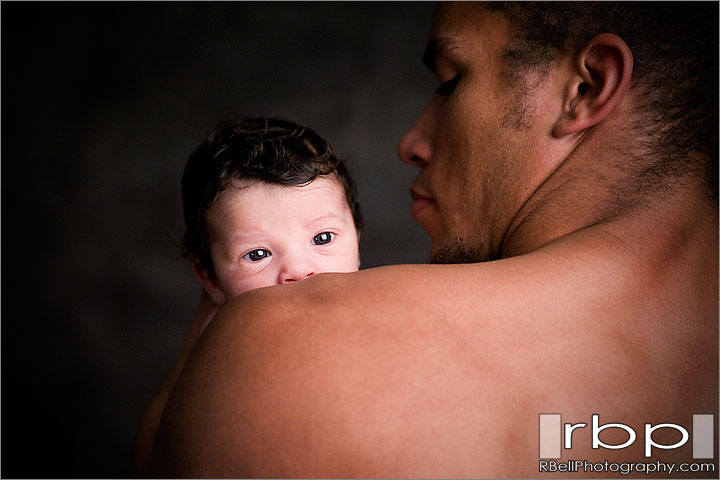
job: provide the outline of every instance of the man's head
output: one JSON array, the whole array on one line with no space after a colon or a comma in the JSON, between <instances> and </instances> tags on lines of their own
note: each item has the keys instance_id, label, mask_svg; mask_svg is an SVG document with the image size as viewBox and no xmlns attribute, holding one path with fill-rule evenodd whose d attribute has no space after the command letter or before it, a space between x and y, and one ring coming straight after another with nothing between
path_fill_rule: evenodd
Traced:
<instances>
[{"instance_id":1,"label":"man's head","mask_svg":"<svg viewBox=\"0 0 720 480\"><path fill-rule=\"evenodd\" d=\"M495 2L483 3L439 3L423 59L441 84L433 99L397 148L402 160L422 168L411 190L416 201L412 213L432 237L431 262L472 262L502 258L504 244L519 221L519 211L537 203L544 184L574 156L589 136L597 137L598 126L612 124L617 136L606 140L593 165L588 162L573 171L585 176L598 175L624 179L610 186L618 200L661 194L680 179L702 186L711 197L717 194L717 5L664 4L640 4L600 2Z\"/></svg>"},{"instance_id":2,"label":"man's head","mask_svg":"<svg viewBox=\"0 0 720 480\"><path fill-rule=\"evenodd\" d=\"M219 304L250 289L298 280L316 273L353 271L358 269L358 240L362 222L354 185L345 164L329 144L312 130L284 120L265 118L249 118L234 122L221 122L189 158L182 177L183 210L187 229L184 237L183 252L191 260L194 272L215 302Z\"/></svg>"},{"instance_id":3,"label":"man's head","mask_svg":"<svg viewBox=\"0 0 720 480\"><path fill-rule=\"evenodd\" d=\"M631 86L636 98L637 120L636 130L638 138L647 148L646 157L656 157L635 173L646 178L645 188L652 189L655 180L692 174L705 181L709 194L717 197L718 69L718 4L703 2L603 2L490 2L480 6L491 11L502 11L510 22L510 40L504 53L507 83L516 83L529 70L548 71L560 57L576 54L598 34L609 33L617 35L626 43L634 58Z\"/></svg>"}]
</instances>

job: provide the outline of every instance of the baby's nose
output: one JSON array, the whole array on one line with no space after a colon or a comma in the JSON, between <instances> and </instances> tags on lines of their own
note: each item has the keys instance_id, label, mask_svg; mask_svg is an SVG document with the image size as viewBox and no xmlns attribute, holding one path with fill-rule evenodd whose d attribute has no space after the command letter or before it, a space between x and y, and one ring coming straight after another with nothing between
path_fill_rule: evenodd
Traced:
<instances>
[{"instance_id":1,"label":"baby's nose","mask_svg":"<svg viewBox=\"0 0 720 480\"><path fill-rule=\"evenodd\" d=\"M313 267L307 262L290 262L281 269L278 281L279 284L287 284L305 279L317 273Z\"/></svg>"}]
</instances>

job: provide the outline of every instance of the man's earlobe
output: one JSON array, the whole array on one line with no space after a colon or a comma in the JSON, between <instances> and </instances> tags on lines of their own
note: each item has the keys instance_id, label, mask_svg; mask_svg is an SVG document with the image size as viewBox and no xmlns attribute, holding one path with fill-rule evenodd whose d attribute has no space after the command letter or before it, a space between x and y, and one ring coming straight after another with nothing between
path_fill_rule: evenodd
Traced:
<instances>
[{"instance_id":1,"label":"man's earlobe","mask_svg":"<svg viewBox=\"0 0 720 480\"><path fill-rule=\"evenodd\" d=\"M201 284L204 289L210 296L214 303L218 305L222 305L226 303L226 298L215 278L206 267L202 266L198 260L191 260L191 267L194 274Z\"/></svg>"},{"instance_id":2,"label":"man's earlobe","mask_svg":"<svg viewBox=\"0 0 720 480\"><path fill-rule=\"evenodd\" d=\"M553 134L557 139L570 134L578 133L603 121L628 92L633 70L633 58L629 46L616 34L604 33L595 37L576 55L574 67L575 71L566 88L563 114L553 128Z\"/></svg>"}]
</instances>

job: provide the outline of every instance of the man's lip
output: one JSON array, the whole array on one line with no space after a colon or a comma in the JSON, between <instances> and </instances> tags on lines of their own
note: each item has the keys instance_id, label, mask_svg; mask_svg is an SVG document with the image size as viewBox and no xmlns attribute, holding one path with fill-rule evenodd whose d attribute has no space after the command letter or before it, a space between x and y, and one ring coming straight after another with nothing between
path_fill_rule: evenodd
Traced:
<instances>
[{"instance_id":1,"label":"man's lip","mask_svg":"<svg viewBox=\"0 0 720 480\"><path fill-rule=\"evenodd\" d=\"M433 198L423 194L417 192L415 189L411 188L410 193L414 201L412 207L412 216L417 219L417 214L435 201Z\"/></svg>"},{"instance_id":2,"label":"man's lip","mask_svg":"<svg viewBox=\"0 0 720 480\"><path fill-rule=\"evenodd\" d=\"M417 219L417 216L420 211L424 209L432 203L433 203L433 199L423 198L415 200L412 206L412 216Z\"/></svg>"}]
</instances>

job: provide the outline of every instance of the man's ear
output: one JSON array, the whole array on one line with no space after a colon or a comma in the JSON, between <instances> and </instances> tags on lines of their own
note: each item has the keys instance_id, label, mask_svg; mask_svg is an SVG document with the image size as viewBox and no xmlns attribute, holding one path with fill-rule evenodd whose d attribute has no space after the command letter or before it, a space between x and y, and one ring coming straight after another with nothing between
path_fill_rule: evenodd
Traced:
<instances>
[{"instance_id":1,"label":"man's ear","mask_svg":"<svg viewBox=\"0 0 720 480\"><path fill-rule=\"evenodd\" d=\"M220 288L218 282L206 267L202 266L200 262L194 259L191 262L191 267L194 274L201 284L206 292L208 293L215 304L222 305L226 303L226 299L225 295Z\"/></svg>"},{"instance_id":2,"label":"man's ear","mask_svg":"<svg viewBox=\"0 0 720 480\"><path fill-rule=\"evenodd\" d=\"M618 35L607 33L603 33L593 38L575 57L574 73L566 88L562 116L554 126L553 135L557 138L582 131L603 121L623 98L629 89L633 68L633 57L629 47Z\"/></svg>"}]
</instances>

